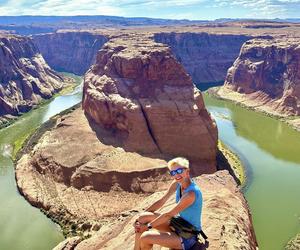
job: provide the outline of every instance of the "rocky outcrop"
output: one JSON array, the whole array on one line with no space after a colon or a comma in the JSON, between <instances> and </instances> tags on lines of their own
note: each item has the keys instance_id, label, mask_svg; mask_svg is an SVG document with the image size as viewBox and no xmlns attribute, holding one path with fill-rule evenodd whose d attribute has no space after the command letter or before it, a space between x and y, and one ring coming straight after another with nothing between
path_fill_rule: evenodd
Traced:
<instances>
[{"instance_id":1,"label":"rocky outcrop","mask_svg":"<svg viewBox=\"0 0 300 250\"><path fill-rule=\"evenodd\" d=\"M48 64L53 68L57 70L71 72L78 75L82 75L88 70L92 63L94 63L97 52L108 39L107 36L95 33L91 31L58 31L54 33L41 34L35 35L34 34L33 39Z\"/></svg>"},{"instance_id":2,"label":"rocky outcrop","mask_svg":"<svg viewBox=\"0 0 300 250\"><path fill-rule=\"evenodd\" d=\"M210 86L209 84L223 84L228 69L233 63L238 56L241 47L243 43L252 37L248 35L228 34L215 34L206 32L196 33L189 32L181 33L170 32L172 33L156 33L154 36L155 41L166 44L169 46L179 62L183 65L186 70L200 89L206 88Z\"/></svg>"},{"instance_id":3,"label":"rocky outcrop","mask_svg":"<svg viewBox=\"0 0 300 250\"><path fill-rule=\"evenodd\" d=\"M27 111L40 102L42 98L48 99L62 88L63 79L48 66L30 38L17 36L16 35L0 34L0 116L14 115L15 116Z\"/></svg>"},{"instance_id":4,"label":"rocky outcrop","mask_svg":"<svg viewBox=\"0 0 300 250\"><path fill-rule=\"evenodd\" d=\"M224 250L227 249L247 249L255 250L257 246L256 238L253 230L251 216L246 202L236 185L234 181L227 171L223 171L210 175L204 175L195 179L195 180L200 187L203 193L204 203L202 219L203 219L203 229L209 237L209 243L203 244L198 244L199 248L192 248L197 249ZM75 238L68 239L57 247L56 250L63 249L68 245L76 250L80 250L107 249L111 250L118 249L133 249L134 239L134 234L133 223L137 216L129 215L112 221L102 226L100 230L91 238L78 243ZM152 195L144 199L142 203L138 205L136 209L140 211L154 202L163 194L160 192ZM174 205L174 198L170 198L165 207L158 212L164 212L169 207ZM154 249L160 249L157 245Z\"/></svg>"},{"instance_id":5,"label":"rocky outcrop","mask_svg":"<svg viewBox=\"0 0 300 250\"><path fill-rule=\"evenodd\" d=\"M224 86L217 93L222 97L231 99L261 111L280 116L285 116L300 115L300 75L299 70L300 54L299 39L290 39L285 40L277 39L254 39L247 42L243 45L239 56L228 72Z\"/></svg>"},{"instance_id":6,"label":"rocky outcrop","mask_svg":"<svg viewBox=\"0 0 300 250\"><path fill-rule=\"evenodd\" d=\"M112 130L121 140L119 145L126 150L138 152L145 154L155 154L159 153L171 156L184 156L190 159L193 165L194 174L209 173L216 171L216 149L217 133L216 126L205 108L200 91L195 88L190 77L174 57L166 46L154 42L146 36L139 35L138 37L121 36L110 40L98 53L96 62L86 74L84 85L83 108L87 116L91 118L100 127Z\"/></svg>"}]
</instances>

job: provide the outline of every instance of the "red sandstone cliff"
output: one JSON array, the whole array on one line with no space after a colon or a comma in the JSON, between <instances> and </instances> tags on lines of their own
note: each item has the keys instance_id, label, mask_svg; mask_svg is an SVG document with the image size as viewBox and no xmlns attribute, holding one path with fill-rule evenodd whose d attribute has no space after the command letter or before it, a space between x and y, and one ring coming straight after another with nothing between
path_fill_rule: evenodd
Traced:
<instances>
[{"instance_id":1,"label":"red sandstone cliff","mask_svg":"<svg viewBox=\"0 0 300 250\"><path fill-rule=\"evenodd\" d=\"M99 51L96 62L86 74L84 86L83 108L88 117L92 118L98 125L113 130L122 140L122 147L127 150L150 154L160 153L172 156L182 155L189 158L195 165L194 169L195 173L212 172L216 171L216 152L217 130L204 105L201 93L195 88L191 78L174 57L166 46L159 44L144 36L132 37L123 36L111 40Z\"/></svg>"},{"instance_id":2,"label":"red sandstone cliff","mask_svg":"<svg viewBox=\"0 0 300 250\"><path fill-rule=\"evenodd\" d=\"M26 112L39 102L43 98L49 98L56 92L62 88L63 79L58 75L48 66L30 38L13 35L0 35L0 116L11 115L18 115L19 113Z\"/></svg>"},{"instance_id":3,"label":"red sandstone cliff","mask_svg":"<svg viewBox=\"0 0 300 250\"><path fill-rule=\"evenodd\" d=\"M107 40L107 36L99 34L94 33L91 31L58 31L55 33L49 33L36 35L32 36L35 43L41 52L46 61L51 67L55 69L64 71L71 72L78 75L82 75L88 70L92 63L94 63L97 52Z\"/></svg>"},{"instance_id":4,"label":"red sandstone cliff","mask_svg":"<svg viewBox=\"0 0 300 250\"><path fill-rule=\"evenodd\" d=\"M233 65L228 71L224 86L218 93L222 97L228 98L263 111L280 116L300 115L300 54L299 39L294 39L290 38L286 40L278 39L254 39L247 42L243 45L239 56L236 60Z\"/></svg>"}]
</instances>

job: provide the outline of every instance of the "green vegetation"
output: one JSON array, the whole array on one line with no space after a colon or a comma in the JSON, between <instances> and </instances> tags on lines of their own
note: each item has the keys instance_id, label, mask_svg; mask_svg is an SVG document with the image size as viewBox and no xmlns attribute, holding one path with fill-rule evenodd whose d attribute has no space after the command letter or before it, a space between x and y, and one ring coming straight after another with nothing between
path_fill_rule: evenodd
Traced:
<instances>
[{"instance_id":1,"label":"green vegetation","mask_svg":"<svg viewBox=\"0 0 300 250\"><path fill-rule=\"evenodd\" d=\"M54 98L61 95L65 95L70 93L78 86L76 85L69 85L67 86L54 95L53 98Z\"/></svg>"},{"instance_id":2,"label":"green vegetation","mask_svg":"<svg viewBox=\"0 0 300 250\"><path fill-rule=\"evenodd\" d=\"M17 119L18 118L7 119L9 118L1 120L0 121L0 129L5 128L9 126L14 123Z\"/></svg>"},{"instance_id":3,"label":"green vegetation","mask_svg":"<svg viewBox=\"0 0 300 250\"><path fill-rule=\"evenodd\" d=\"M27 132L27 133L21 136L17 139L15 141L13 145L13 150L12 157L13 161L15 161L17 156L17 154L22 148L24 144L31 136L34 132L35 130L33 129L28 131Z\"/></svg>"},{"instance_id":4,"label":"green vegetation","mask_svg":"<svg viewBox=\"0 0 300 250\"><path fill-rule=\"evenodd\" d=\"M243 186L246 182L246 176L244 167L241 161L238 156L226 147L225 144L218 140L218 148L222 153L228 162L229 166L233 173L234 177L236 177L237 178L240 185Z\"/></svg>"}]
</instances>

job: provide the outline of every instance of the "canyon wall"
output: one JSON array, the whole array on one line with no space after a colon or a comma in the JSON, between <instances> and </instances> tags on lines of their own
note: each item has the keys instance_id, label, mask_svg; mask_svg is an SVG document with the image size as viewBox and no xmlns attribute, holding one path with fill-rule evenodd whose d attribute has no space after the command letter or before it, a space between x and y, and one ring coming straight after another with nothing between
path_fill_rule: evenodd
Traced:
<instances>
[{"instance_id":1,"label":"canyon wall","mask_svg":"<svg viewBox=\"0 0 300 250\"><path fill-rule=\"evenodd\" d=\"M120 244L129 248L133 245L133 234L132 223L134 216L163 193L150 194L167 188L171 180L166 166L167 160L176 156L185 156L191 161L191 174L215 173L207 176L198 177L197 181L204 193L204 227L210 238L208 249L227 249L233 247L254 250L257 245L248 206L232 178L227 172L216 172L217 132L216 124L205 108L201 92L194 85L191 78L166 45L154 42L150 33L129 33L124 34L111 35L109 40L98 53L96 60L84 77L82 109L77 107L53 118L42 127L30 138L16 167L16 179L19 190L31 204L42 209L46 214L61 225L67 237L78 235L74 238L69 238L56 249L76 248L81 249L120 249ZM83 240L94 235L90 240Z\"/></svg>"},{"instance_id":2,"label":"canyon wall","mask_svg":"<svg viewBox=\"0 0 300 250\"><path fill-rule=\"evenodd\" d=\"M225 82L224 87L217 93L222 97L234 100L242 103L247 106L276 115L283 116L300 116L300 54L299 39L290 38L288 39L254 39L246 42L242 48L239 56L236 60L233 65L228 71Z\"/></svg>"},{"instance_id":3,"label":"canyon wall","mask_svg":"<svg viewBox=\"0 0 300 250\"><path fill-rule=\"evenodd\" d=\"M149 37L140 35L124 36L109 40L98 53L96 62L86 74L84 85L83 108L88 117L92 118L98 125L113 130L122 139L121 146L126 150L150 154L162 153L166 155L175 156L181 155L189 158L196 165L193 169L197 174L213 172L216 170L216 156L217 128L205 108L201 92L194 87L192 80L172 54L169 48L164 45L156 43Z\"/></svg>"},{"instance_id":4,"label":"canyon wall","mask_svg":"<svg viewBox=\"0 0 300 250\"><path fill-rule=\"evenodd\" d=\"M0 34L0 116L7 116L11 115L15 116L19 114L27 111L40 102L42 98L48 99L55 93L59 91L62 87L63 79L47 65L42 56L37 49L30 38L13 35L4 34Z\"/></svg>"},{"instance_id":5,"label":"canyon wall","mask_svg":"<svg viewBox=\"0 0 300 250\"><path fill-rule=\"evenodd\" d=\"M184 67L187 72L191 75L193 82L201 88L205 88L215 84L221 85L225 78L227 70L238 56L241 47L244 42L253 37L249 35L227 34L216 34L205 32L175 32L160 32L153 34L153 39L157 42L163 43L169 46L177 59ZM81 75L85 73L92 63L94 63L97 52L108 39L109 35L114 32L108 31L99 32L83 31L59 31L54 33L34 35L33 38L48 64L54 69L66 71Z\"/></svg>"},{"instance_id":6,"label":"canyon wall","mask_svg":"<svg viewBox=\"0 0 300 250\"><path fill-rule=\"evenodd\" d=\"M32 36L35 43L41 52L47 63L53 68L60 71L64 71L71 72L78 75L83 75L94 62L97 52L107 40L107 36L95 33L91 31L57 31L56 33L52 33L40 34Z\"/></svg>"},{"instance_id":7,"label":"canyon wall","mask_svg":"<svg viewBox=\"0 0 300 250\"><path fill-rule=\"evenodd\" d=\"M252 37L248 35L228 34L215 34L206 32L196 33L189 32L181 33L174 33L176 32L166 33L163 32L154 34L155 41L166 44L169 46L179 62L183 65L185 69L191 76L194 82L200 89L204 89L214 84L222 85L229 67L231 67L236 58L238 57L240 49L243 43Z\"/></svg>"}]
</instances>

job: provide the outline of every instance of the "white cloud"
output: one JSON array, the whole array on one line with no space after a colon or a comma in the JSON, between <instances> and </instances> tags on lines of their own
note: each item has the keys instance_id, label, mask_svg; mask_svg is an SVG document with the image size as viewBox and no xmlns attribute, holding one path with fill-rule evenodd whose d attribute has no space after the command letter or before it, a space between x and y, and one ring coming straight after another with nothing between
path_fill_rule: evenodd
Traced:
<instances>
[{"instance_id":1,"label":"white cloud","mask_svg":"<svg viewBox=\"0 0 300 250\"><path fill-rule=\"evenodd\" d=\"M172 15L172 7L185 7L199 5L210 0L167 0L163 1L159 0L17 0L19 1L10 0L3 6L0 5L0 11L1 15L79 15L104 15L127 16L131 15L134 16L151 16L151 12L155 17L167 18ZM173 18L176 16L183 18L192 18L193 14L189 13L185 14L177 11ZM168 16L160 16L160 10L167 10ZM144 12L140 12L141 8Z\"/></svg>"},{"instance_id":2,"label":"white cloud","mask_svg":"<svg viewBox=\"0 0 300 250\"><path fill-rule=\"evenodd\" d=\"M0 13L3 13L5 15L67 15L65 16L72 15L124 15L124 11L120 8L109 4L110 1L105 0L101 1L93 0L61 0L31 1L31 2L24 0L17 1L10 1L4 6L0 8Z\"/></svg>"},{"instance_id":3,"label":"white cloud","mask_svg":"<svg viewBox=\"0 0 300 250\"><path fill-rule=\"evenodd\" d=\"M283 18L287 16L288 14L289 8L288 10L286 2L292 2L296 3L300 2L300 0L215 0L215 4L211 7L218 8L223 7L223 8L227 6L230 7L237 7L242 8L248 12L248 14L244 17L251 18L277 18L275 17Z\"/></svg>"},{"instance_id":4,"label":"white cloud","mask_svg":"<svg viewBox=\"0 0 300 250\"><path fill-rule=\"evenodd\" d=\"M277 0L278 2L283 3L293 3L300 4L300 0Z\"/></svg>"},{"instance_id":5,"label":"white cloud","mask_svg":"<svg viewBox=\"0 0 300 250\"><path fill-rule=\"evenodd\" d=\"M163 0L75 0L10 0L0 6L0 11L1 15L105 15L128 16L152 16L164 18L172 17L173 18L188 18L199 17L201 13L205 16L213 18L226 17L228 13L226 7L231 13L236 12L236 17L244 17L246 11L248 16L263 18L288 17L288 13L295 12L300 6L300 0ZM209 8L218 9L218 16L215 15L214 10L209 11ZM243 11L243 16L239 16L242 9Z\"/></svg>"}]
</instances>

